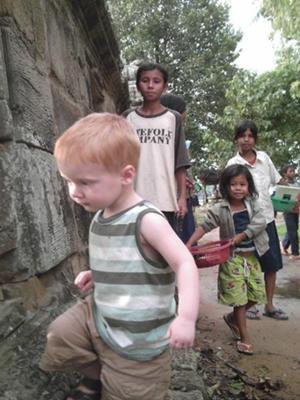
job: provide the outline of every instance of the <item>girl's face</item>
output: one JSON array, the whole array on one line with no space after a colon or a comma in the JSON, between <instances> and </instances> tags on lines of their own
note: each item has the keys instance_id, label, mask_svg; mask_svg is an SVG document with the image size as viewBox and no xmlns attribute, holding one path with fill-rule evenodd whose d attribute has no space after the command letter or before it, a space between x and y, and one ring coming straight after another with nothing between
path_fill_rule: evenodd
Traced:
<instances>
[{"instance_id":1,"label":"girl's face","mask_svg":"<svg viewBox=\"0 0 300 400\"><path fill-rule=\"evenodd\" d=\"M138 89L141 93L144 99L145 100L151 102L159 100L167 85L164 80L162 73L159 70L155 69L154 70L146 71L142 72L138 84Z\"/></svg>"},{"instance_id":2,"label":"girl's face","mask_svg":"<svg viewBox=\"0 0 300 400\"><path fill-rule=\"evenodd\" d=\"M229 196L231 199L238 200L242 200L249 194L248 189L248 183L247 178L243 175L238 175L238 176L231 178L229 184Z\"/></svg>"},{"instance_id":3,"label":"girl's face","mask_svg":"<svg viewBox=\"0 0 300 400\"><path fill-rule=\"evenodd\" d=\"M242 153L250 151L255 147L256 142L252 132L250 129L247 129L243 134L236 139L236 143L240 152Z\"/></svg>"}]
</instances>

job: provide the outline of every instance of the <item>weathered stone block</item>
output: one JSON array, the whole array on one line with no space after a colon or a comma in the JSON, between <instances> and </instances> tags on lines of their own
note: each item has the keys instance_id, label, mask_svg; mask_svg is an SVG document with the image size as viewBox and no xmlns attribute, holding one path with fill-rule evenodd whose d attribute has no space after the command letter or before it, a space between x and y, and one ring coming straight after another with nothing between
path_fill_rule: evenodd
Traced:
<instances>
[{"instance_id":1,"label":"weathered stone block","mask_svg":"<svg viewBox=\"0 0 300 400\"><path fill-rule=\"evenodd\" d=\"M53 134L54 128L51 95L48 78L44 73L37 68L36 61L30 53L16 28L7 27L2 29L2 36L7 54L6 55L6 66L9 71L8 79L10 99L10 105L12 112L15 127L20 127L14 131L15 139L51 151L53 147Z\"/></svg>"},{"instance_id":2,"label":"weathered stone block","mask_svg":"<svg viewBox=\"0 0 300 400\"><path fill-rule=\"evenodd\" d=\"M76 219L73 207L70 203L61 179L58 174L56 165L53 156L46 152L35 149L28 149L27 145L20 144L18 146L10 147L10 151L6 158L10 163L2 166L3 171L9 171L13 180L3 184L14 188L14 207L18 223L16 232L14 232L15 248L0 259L0 277L2 281L18 280L48 271L75 252L81 251L83 246L78 234L80 225ZM8 188L4 187L4 192L8 193Z\"/></svg>"},{"instance_id":3,"label":"weathered stone block","mask_svg":"<svg viewBox=\"0 0 300 400\"><path fill-rule=\"evenodd\" d=\"M15 178L14 175L13 160L12 155L9 150L12 149L12 146L0 144L0 197L1 201L0 214L0 256L3 254L11 251L17 247L17 217L15 209L14 192L15 188L13 184ZM0 112L0 118L1 116L1 110Z\"/></svg>"},{"instance_id":4,"label":"weathered stone block","mask_svg":"<svg viewBox=\"0 0 300 400\"><path fill-rule=\"evenodd\" d=\"M13 134L13 129L12 118L10 110L6 101L4 100L0 100L0 122L1 120L0 129L0 141L11 139Z\"/></svg>"}]
</instances>

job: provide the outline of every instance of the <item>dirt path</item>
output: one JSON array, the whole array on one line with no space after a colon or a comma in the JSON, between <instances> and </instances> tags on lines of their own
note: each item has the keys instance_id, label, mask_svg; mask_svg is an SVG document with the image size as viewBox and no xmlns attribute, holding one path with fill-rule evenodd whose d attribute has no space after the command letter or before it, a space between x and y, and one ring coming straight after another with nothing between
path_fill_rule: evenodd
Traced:
<instances>
[{"instance_id":1,"label":"dirt path","mask_svg":"<svg viewBox=\"0 0 300 400\"><path fill-rule=\"evenodd\" d=\"M248 356L236 354L235 363L238 367L244 369L249 376L259 378L263 385L277 385L280 389L277 393L278 398L282 400L300 400L300 382L299 378L300 364L300 261L292 262L284 256L284 269L278 273L275 304L285 310L289 316L289 321L279 321L263 316L257 321L248 321L249 330L252 338L255 352L254 356ZM217 304L217 292L216 288L218 267L199 270L201 285L200 330L200 345L205 347L207 343L212 344L226 355L236 353L235 343L228 328L223 321L223 314L231 310L226 306ZM216 231L204 237L208 240L216 240L218 234Z\"/></svg>"}]
</instances>

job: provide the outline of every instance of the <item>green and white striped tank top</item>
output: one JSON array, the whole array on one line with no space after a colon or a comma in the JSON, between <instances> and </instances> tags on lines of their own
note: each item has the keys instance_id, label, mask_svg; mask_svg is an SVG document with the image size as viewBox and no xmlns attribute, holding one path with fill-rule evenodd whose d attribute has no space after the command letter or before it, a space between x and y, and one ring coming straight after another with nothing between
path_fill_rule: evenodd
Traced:
<instances>
[{"instance_id":1,"label":"green and white striped tank top","mask_svg":"<svg viewBox=\"0 0 300 400\"><path fill-rule=\"evenodd\" d=\"M92 271L94 283L94 315L98 331L102 339L115 351L127 358L144 361L151 359L163 352L168 347L168 341L165 337L169 325L175 314L176 305L174 300L175 274L162 258L160 262L151 260L144 252L140 240L140 223L143 216L148 212L162 213L149 202L142 201L131 208L109 218L103 218L101 210L94 217L90 227L89 242L90 266Z\"/></svg>"}]
</instances>

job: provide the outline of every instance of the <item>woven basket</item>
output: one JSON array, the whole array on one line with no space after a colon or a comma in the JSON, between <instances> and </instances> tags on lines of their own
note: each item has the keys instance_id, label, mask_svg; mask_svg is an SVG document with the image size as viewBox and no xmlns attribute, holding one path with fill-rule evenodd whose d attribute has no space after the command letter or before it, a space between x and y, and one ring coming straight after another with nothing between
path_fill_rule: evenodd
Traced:
<instances>
[{"instance_id":1,"label":"woven basket","mask_svg":"<svg viewBox=\"0 0 300 400\"><path fill-rule=\"evenodd\" d=\"M225 262L229 259L230 255L230 247L233 241L229 240L224 240L220 241L215 241L207 243L203 245L197 246L193 246L190 250L195 260L195 262L198 268L205 268L214 266Z\"/></svg>"}]
</instances>

